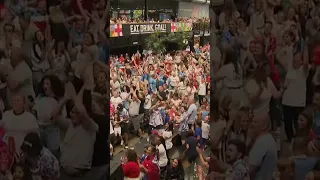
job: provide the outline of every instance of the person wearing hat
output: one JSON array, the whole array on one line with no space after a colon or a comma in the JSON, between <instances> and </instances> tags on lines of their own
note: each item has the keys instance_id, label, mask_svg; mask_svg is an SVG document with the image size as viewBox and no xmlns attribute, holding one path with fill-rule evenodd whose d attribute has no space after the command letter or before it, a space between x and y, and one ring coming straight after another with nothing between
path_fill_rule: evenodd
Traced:
<instances>
[{"instance_id":1,"label":"person wearing hat","mask_svg":"<svg viewBox=\"0 0 320 180\"><path fill-rule=\"evenodd\" d=\"M59 178L60 174L59 168L59 162L55 156L46 148L43 145L37 132L29 132L25 137L23 142L21 146L21 149L24 154L25 158L25 162L23 163L27 164L30 171L32 173L33 179L47 179L51 180Z\"/></svg>"}]
</instances>

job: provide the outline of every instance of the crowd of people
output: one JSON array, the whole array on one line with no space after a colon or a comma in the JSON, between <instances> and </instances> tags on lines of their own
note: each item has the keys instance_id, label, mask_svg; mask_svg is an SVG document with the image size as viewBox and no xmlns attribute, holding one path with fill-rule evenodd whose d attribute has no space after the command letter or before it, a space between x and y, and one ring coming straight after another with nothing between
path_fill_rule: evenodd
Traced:
<instances>
[{"instance_id":1,"label":"crowd of people","mask_svg":"<svg viewBox=\"0 0 320 180\"><path fill-rule=\"evenodd\" d=\"M204 156L202 150L198 150L203 164L198 169L200 178L237 179L291 179L304 180L319 179L319 150L320 146L318 117L319 111L319 49L320 1L316 0L304 1L284 1L262 0L247 1L235 4L232 0L226 0L221 12L213 11L214 7L210 7L211 32L218 32L217 35L211 33L211 51L213 96L210 110L211 118L210 131L211 153L209 157ZM282 134L286 139L281 138Z\"/></svg>"},{"instance_id":2,"label":"crowd of people","mask_svg":"<svg viewBox=\"0 0 320 180\"><path fill-rule=\"evenodd\" d=\"M63 0L37 0L31 1L5 0L0 3L0 118L0 179L13 180L56 180L60 177L65 180L67 176L84 176L94 167L100 167L109 163L109 157L104 155L109 153L107 113L109 109L107 95L109 91L107 87L108 64L108 37L109 21L107 21L109 14L108 1L104 0L83 1L77 0L73 1Z\"/></svg>"},{"instance_id":3,"label":"crowd of people","mask_svg":"<svg viewBox=\"0 0 320 180\"><path fill-rule=\"evenodd\" d=\"M127 54L123 55L111 55L110 60L110 87L111 91L110 108L111 116L110 129L111 155L112 157L113 147L118 145L116 139L127 150L125 156L121 158L123 171L125 178L136 179L147 179L151 180L164 179L184 179L184 169L179 158L170 161L168 151L173 148L172 138L178 133L179 137L178 144L187 146L187 152L190 164L194 162L197 154L196 147L204 149L209 136L210 80L210 45L199 46L197 43L193 48L188 47L184 50L179 50L162 54L157 54L150 51L144 51L142 54L138 51L131 55ZM134 144L129 144L128 138L130 134L139 136L141 140L146 139L148 145L145 149L144 154L136 152L134 148Z\"/></svg>"},{"instance_id":4,"label":"crowd of people","mask_svg":"<svg viewBox=\"0 0 320 180\"><path fill-rule=\"evenodd\" d=\"M122 24L139 23L157 23L161 22L165 23L178 22L184 22L188 23L201 22L199 21L204 22L202 21L208 22L210 21L209 18L204 18L206 17L201 18L197 18L195 17L191 18L183 17L179 17L174 19L170 19L156 20L152 18L147 19L149 20L145 20L142 18L129 18L128 16L124 15L121 16L117 18L115 17L111 17L110 19L110 23L113 24Z\"/></svg>"}]
</instances>

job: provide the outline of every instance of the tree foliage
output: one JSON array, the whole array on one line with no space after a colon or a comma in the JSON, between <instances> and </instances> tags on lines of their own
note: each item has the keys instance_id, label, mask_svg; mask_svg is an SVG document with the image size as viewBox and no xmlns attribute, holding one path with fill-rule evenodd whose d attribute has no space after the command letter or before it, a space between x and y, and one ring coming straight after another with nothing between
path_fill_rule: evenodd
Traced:
<instances>
[{"instance_id":1,"label":"tree foliage","mask_svg":"<svg viewBox=\"0 0 320 180\"><path fill-rule=\"evenodd\" d=\"M166 45L169 43L175 43L177 44L179 49L182 49L186 47L187 45L185 42L189 40L191 36L190 37L190 32L179 32L167 34L158 32L154 32L156 33L151 34L147 37L145 41L146 43L146 47L150 50L151 50L155 53L162 53L166 52Z\"/></svg>"}]
</instances>

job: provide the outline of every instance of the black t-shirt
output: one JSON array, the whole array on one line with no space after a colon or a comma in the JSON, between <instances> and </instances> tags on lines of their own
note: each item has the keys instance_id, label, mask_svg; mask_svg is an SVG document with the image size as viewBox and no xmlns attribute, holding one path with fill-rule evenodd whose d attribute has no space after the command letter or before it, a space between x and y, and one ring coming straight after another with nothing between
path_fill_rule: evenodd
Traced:
<instances>
[{"instance_id":1,"label":"black t-shirt","mask_svg":"<svg viewBox=\"0 0 320 180\"><path fill-rule=\"evenodd\" d=\"M139 98L140 101L139 114L144 114L144 108L145 98L143 97L144 98Z\"/></svg>"},{"instance_id":2,"label":"black t-shirt","mask_svg":"<svg viewBox=\"0 0 320 180\"><path fill-rule=\"evenodd\" d=\"M162 97L162 101L166 101L167 99L167 93L164 91L159 91L159 95Z\"/></svg>"},{"instance_id":3,"label":"black t-shirt","mask_svg":"<svg viewBox=\"0 0 320 180\"><path fill-rule=\"evenodd\" d=\"M109 125L107 116L99 115L93 115L93 119L96 124L98 125L99 129L99 130L96 134L96 138L94 146L94 150L92 160L92 166L99 166L103 165L108 164L109 160L110 160L109 151L110 151L108 143L108 134L110 123Z\"/></svg>"},{"instance_id":4,"label":"black t-shirt","mask_svg":"<svg viewBox=\"0 0 320 180\"><path fill-rule=\"evenodd\" d=\"M189 156L193 156L197 155L197 149L196 149L198 142L196 138L192 136L193 137L188 137L186 141L186 142L189 146L189 149L187 151L187 155Z\"/></svg>"}]
</instances>

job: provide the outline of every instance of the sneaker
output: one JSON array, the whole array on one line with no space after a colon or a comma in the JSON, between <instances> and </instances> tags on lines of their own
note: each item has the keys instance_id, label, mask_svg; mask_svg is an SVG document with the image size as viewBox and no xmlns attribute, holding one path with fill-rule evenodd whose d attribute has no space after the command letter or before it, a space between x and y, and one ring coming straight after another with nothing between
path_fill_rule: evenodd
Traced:
<instances>
[{"instance_id":1,"label":"sneaker","mask_svg":"<svg viewBox=\"0 0 320 180\"><path fill-rule=\"evenodd\" d=\"M150 139L148 138L150 137L147 137L147 141L148 143Z\"/></svg>"},{"instance_id":2,"label":"sneaker","mask_svg":"<svg viewBox=\"0 0 320 180\"><path fill-rule=\"evenodd\" d=\"M121 140L121 146L123 146L124 142L125 141Z\"/></svg>"},{"instance_id":3,"label":"sneaker","mask_svg":"<svg viewBox=\"0 0 320 180\"><path fill-rule=\"evenodd\" d=\"M126 144L124 148L127 149L130 147L127 145Z\"/></svg>"}]
</instances>

